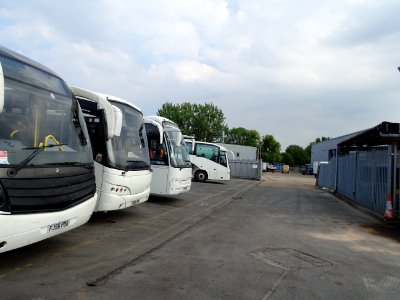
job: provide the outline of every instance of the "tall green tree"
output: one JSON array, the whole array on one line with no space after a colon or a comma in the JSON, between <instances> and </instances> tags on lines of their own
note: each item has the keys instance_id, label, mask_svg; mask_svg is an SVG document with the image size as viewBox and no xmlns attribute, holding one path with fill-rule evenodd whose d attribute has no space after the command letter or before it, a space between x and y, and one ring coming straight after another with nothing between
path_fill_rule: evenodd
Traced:
<instances>
[{"instance_id":1,"label":"tall green tree","mask_svg":"<svg viewBox=\"0 0 400 300\"><path fill-rule=\"evenodd\" d=\"M330 140L330 137L326 137L322 136L321 138L319 137L318 136L315 140L316 143L324 142L322 141Z\"/></svg>"},{"instance_id":2,"label":"tall green tree","mask_svg":"<svg viewBox=\"0 0 400 300\"><path fill-rule=\"evenodd\" d=\"M309 162L311 162L311 156L312 144L314 143L311 143L304 149L305 151Z\"/></svg>"},{"instance_id":3,"label":"tall green tree","mask_svg":"<svg viewBox=\"0 0 400 300\"><path fill-rule=\"evenodd\" d=\"M281 148L280 143L277 141L275 139L272 135L267 135L262 138L261 145L261 157L264 162L275 163L280 162L281 160L281 153L280 155Z\"/></svg>"},{"instance_id":4,"label":"tall green tree","mask_svg":"<svg viewBox=\"0 0 400 300\"><path fill-rule=\"evenodd\" d=\"M194 104L187 102L180 104L175 104L168 102L163 104L161 108L158 110L157 115L168 118L178 124L183 134L188 135L193 135L197 140L210 142L221 139L224 128L226 129L224 112L212 103L198 104Z\"/></svg>"},{"instance_id":5,"label":"tall green tree","mask_svg":"<svg viewBox=\"0 0 400 300\"><path fill-rule=\"evenodd\" d=\"M285 152L291 155L293 159L293 164L296 165L303 165L309 162L308 156L306 152L301 146L295 145L289 145L286 149L286 151Z\"/></svg>"},{"instance_id":6,"label":"tall green tree","mask_svg":"<svg viewBox=\"0 0 400 300\"><path fill-rule=\"evenodd\" d=\"M260 145L260 137L259 133L255 130L249 130L242 127L240 127L236 128L228 129L225 133L225 143L248 146L259 147Z\"/></svg>"},{"instance_id":7,"label":"tall green tree","mask_svg":"<svg viewBox=\"0 0 400 300\"><path fill-rule=\"evenodd\" d=\"M293 166L294 164L294 160L292 156L290 156L292 155L286 152L282 152L284 153L281 153L281 162L288 165Z\"/></svg>"}]
</instances>

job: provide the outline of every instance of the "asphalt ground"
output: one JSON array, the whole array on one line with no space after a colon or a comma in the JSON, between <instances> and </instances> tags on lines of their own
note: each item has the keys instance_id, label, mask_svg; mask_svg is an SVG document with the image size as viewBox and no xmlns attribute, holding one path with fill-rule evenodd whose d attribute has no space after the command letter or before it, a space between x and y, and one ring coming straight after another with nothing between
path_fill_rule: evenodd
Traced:
<instances>
[{"instance_id":1,"label":"asphalt ground","mask_svg":"<svg viewBox=\"0 0 400 300\"><path fill-rule=\"evenodd\" d=\"M0 254L0 299L7 299L374 299L400 299L400 258L399 229L387 226L343 202L328 192L316 189L313 176L293 174L265 173L262 181L234 179L228 182L193 183L190 192L171 198L151 197L148 202L122 211L95 214L86 225L56 237L16 250Z\"/></svg>"}]
</instances>

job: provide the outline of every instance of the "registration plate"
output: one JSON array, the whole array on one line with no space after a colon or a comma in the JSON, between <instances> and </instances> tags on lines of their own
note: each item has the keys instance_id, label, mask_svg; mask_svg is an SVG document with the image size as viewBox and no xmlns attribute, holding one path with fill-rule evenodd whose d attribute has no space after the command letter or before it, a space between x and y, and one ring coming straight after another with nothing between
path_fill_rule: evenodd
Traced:
<instances>
[{"instance_id":1,"label":"registration plate","mask_svg":"<svg viewBox=\"0 0 400 300\"><path fill-rule=\"evenodd\" d=\"M48 232L60 230L61 229L69 226L69 220L66 220L52 224L48 226Z\"/></svg>"}]
</instances>

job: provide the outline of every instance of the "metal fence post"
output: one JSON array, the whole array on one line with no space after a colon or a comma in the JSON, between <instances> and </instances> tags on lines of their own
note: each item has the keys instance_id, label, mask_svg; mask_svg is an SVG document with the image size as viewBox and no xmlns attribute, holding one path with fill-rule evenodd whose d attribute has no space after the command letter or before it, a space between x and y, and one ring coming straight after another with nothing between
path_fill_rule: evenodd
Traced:
<instances>
[{"instance_id":1,"label":"metal fence post","mask_svg":"<svg viewBox=\"0 0 400 300\"><path fill-rule=\"evenodd\" d=\"M394 205L393 209L395 209L395 205L397 197L396 198L397 192L397 178L396 180L397 173L397 155L398 153L397 148L397 144L395 140L393 143L393 181L392 200L392 205Z\"/></svg>"},{"instance_id":2,"label":"metal fence post","mask_svg":"<svg viewBox=\"0 0 400 300\"><path fill-rule=\"evenodd\" d=\"M387 194L386 202L386 206L385 210L384 217L385 218L389 219L393 217L392 212L392 198L393 200L392 194L392 190L393 176L392 178L393 172L393 144L392 147L388 146L388 156L389 158L387 164L387 187L386 196Z\"/></svg>"}]
</instances>

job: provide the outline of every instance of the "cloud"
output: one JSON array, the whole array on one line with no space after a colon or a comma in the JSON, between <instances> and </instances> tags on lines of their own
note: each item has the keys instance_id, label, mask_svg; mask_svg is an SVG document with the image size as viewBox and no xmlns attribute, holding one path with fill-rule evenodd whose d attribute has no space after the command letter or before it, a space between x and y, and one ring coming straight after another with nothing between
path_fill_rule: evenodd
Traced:
<instances>
[{"instance_id":1,"label":"cloud","mask_svg":"<svg viewBox=\"0 0 400 300\"><path fill-rule=\"evenodd\" d=\"M398 54L400 49L399 20L396 15L400 5L395 0L381 1L340 0L331 2L314 0L294 1L213 0L169 1L154 0L150 2L117 0L83 1L72 0L67 2L38 0L24 1L5 1L0 6L0 44L24 54L52 68L71 84L126 98L142 108L145 114L155 114L164 102L212 102L224 111L229 126L256 129L261 135L273 134L284 148L290 144L306 145L320 136L336 136L371 127L384 120L396 122L399 111L396 104L399 94L400 75L396 69L400 65Z\"/></svg>"},{"instance_id":2,"label":"cloud","mask_svg":"<svg viewBox=\"0 0 400 300\"><path fill-rule=\"evenodd\" d=\"M375 1L350 1L353 5L349 6L347 12L337 27L332 30L330 35L327 37L326 42L330 45L341 47L345 47L369 44L374 43L379 43L392 35L399 35L400 31L400 21L398 17L398 12L400 8L400 3L397 1L387 1L383 2L374 0Z\"/></svg>"},{"instance_id":3,"label":"cloud","mask_svg":"<svg viewBox=\"0 0 400 300\"><path fill-rule=\"evenodd\" d=\"M229 77L229 74L226 74L209 65L200 63L198 61L190 60L185 60L183 61L171 62L167 64L154 66L149 69L149 74L153 77L162 77L167 78L173 76L178 80L184 83L194 83L198 82L202 84L207 85L213 86L217 81L222 82Z\"/></svg>"}]
</instances>

